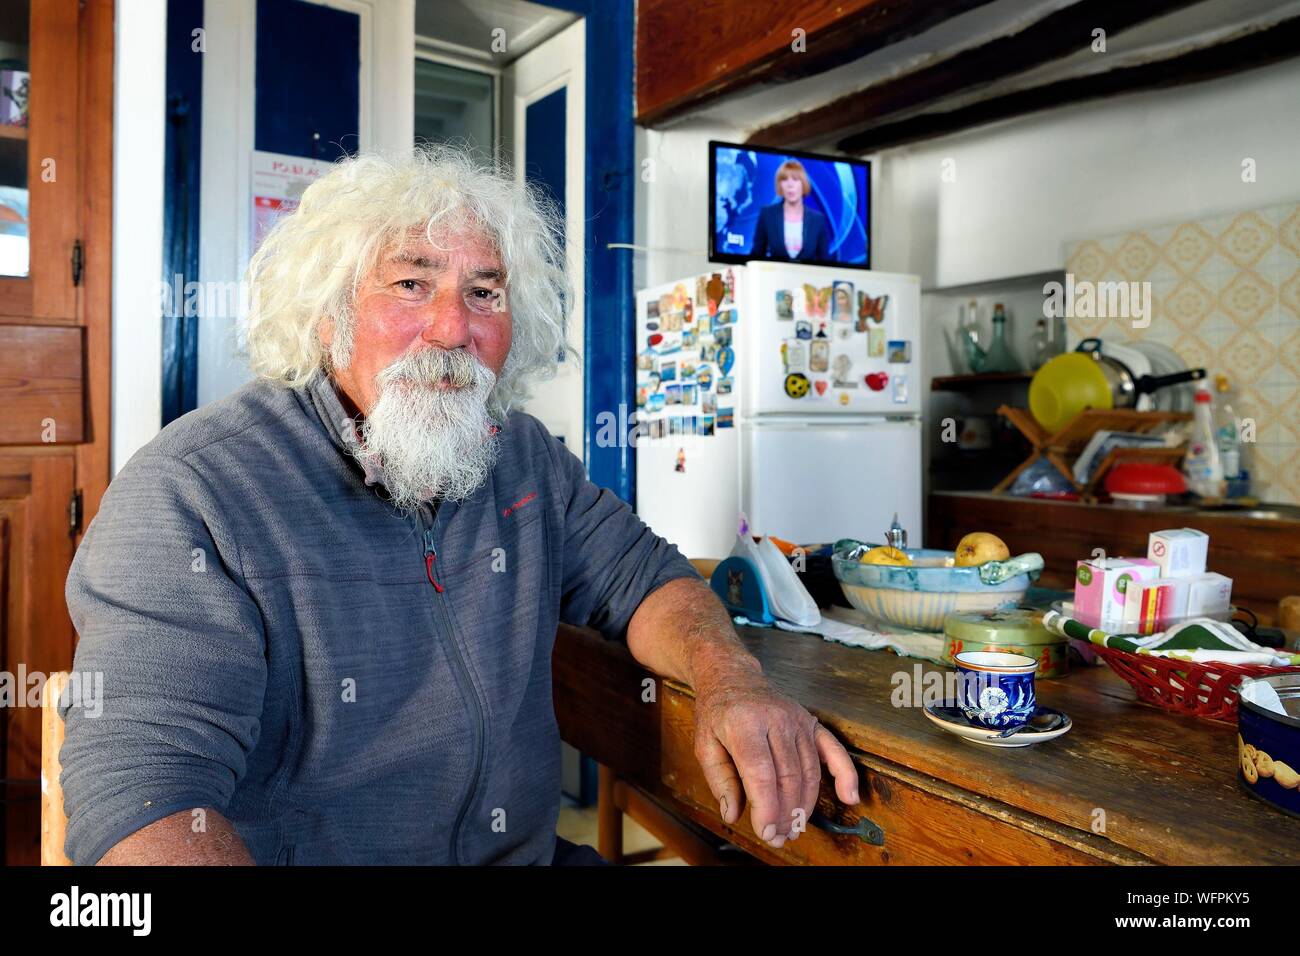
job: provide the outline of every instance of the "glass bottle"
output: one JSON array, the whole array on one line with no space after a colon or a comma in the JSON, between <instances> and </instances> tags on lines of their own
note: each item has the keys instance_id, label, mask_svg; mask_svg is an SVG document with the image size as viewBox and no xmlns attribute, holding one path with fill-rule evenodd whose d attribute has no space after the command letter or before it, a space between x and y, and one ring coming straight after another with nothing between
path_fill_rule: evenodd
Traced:
<instances>
[{"instance_id":1,"label":"glass bottle","mask_svg":"<svg viewBox=\"0 0 1300 956\"><path fill-rule=\"evenodd\" d=\"M1036 370L1053 357L1053 346L1048 336L1047 319L1041 318L1036 321L1036 327L1031 339L1032 355L1032 367Z\"/></svg>"},{"instance_id":2,"label":"glass bottle","mask_svg":"<svg viewBox=\"0 0 1300 956\"><path fill-rule=\"evenodd\" d=\"M1022 368L1007 340L1007 320L1002 303L995 303L992 317L993 331L992 342L988 350L981 371L988 373L1006 373L1018 371Z\"/></svg>"}]
</instances>

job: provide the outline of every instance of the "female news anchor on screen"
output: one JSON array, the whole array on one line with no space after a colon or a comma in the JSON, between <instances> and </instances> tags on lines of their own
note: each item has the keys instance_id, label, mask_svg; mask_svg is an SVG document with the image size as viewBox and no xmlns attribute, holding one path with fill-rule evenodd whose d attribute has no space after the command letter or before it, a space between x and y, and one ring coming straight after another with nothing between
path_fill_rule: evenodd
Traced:
<instances>
[{"instance_id":1,"label":"female news anchor on screen","mask_svg":"<svg viewBox=\"0 0 1300 956\"><path fill-rule=\"evenodd\" d=\"M782 163L775 175L776 192L780 199L760 210L750 254L754 258L824 262L829 260L829 223L824 215L806 206L804 199L812 189L804 167L798 160L789 159Z\"/></svg>"}]
</instances>

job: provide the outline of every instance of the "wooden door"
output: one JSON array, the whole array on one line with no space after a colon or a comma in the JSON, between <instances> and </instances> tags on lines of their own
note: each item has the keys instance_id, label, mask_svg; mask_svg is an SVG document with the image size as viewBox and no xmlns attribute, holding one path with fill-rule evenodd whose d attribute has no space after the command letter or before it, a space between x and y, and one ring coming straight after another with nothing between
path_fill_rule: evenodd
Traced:
<instances>
[{"instance_id":1,"label":"wooden door","mask_svg":"<svg viewBox=\"0 0 1300 956\"><path fill-rule=\"evenodd\" d=\"M0 707L0 853L7 864L33 864L39 861L39 821L41 714L29 704L28 684L71 665L75 638L62 593L87 504L94 509L108 480L109 337L111 211L112 0L0 0L0 668L12 692Z\"/></svg>"}]
</instances>

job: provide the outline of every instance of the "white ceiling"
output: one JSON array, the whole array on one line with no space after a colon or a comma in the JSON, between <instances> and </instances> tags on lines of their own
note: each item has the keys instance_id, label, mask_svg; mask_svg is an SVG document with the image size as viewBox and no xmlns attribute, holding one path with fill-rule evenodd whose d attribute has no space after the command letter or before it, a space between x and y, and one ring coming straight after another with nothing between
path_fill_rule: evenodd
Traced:
<instances>
[{"instance_id":1,"label":"white ceiling","mask_svg":"<svg viewBox=\"0 0 1300 956\"><path fill-rule=\"evenodd\" d=\"M416 0L416 40L431 48L502 66L511 62L557 33L577 18L575 14L524 0ZM494 33L499 28L505 30L506 52L494 53L492 49Z\"/></svg>"}]
</instances>

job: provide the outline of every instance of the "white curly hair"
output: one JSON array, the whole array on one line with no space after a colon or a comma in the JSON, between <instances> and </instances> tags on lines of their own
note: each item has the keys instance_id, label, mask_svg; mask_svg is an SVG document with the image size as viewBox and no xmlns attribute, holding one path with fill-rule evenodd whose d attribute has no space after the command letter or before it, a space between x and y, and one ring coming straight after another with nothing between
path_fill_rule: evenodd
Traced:
<instances>
[{"instance_id":1,"label":"white curly hair","mask_svg":"<svg viewBox=\"0 0 1300 956\"><path fill-rule=\"evenodd\" d=\"M530 384L554 376L561 354L577 359L566 338L568 310L573 299L564 266L563 220L554 203L530 184L518 185L507 167L485 163L469 150L443 145L421 145L403 154L374 154L345 158L305 190L297 210L274 225L250 261L247 278L251 300L241 335L253 373L290 387L300 387L332 366L345 367L350 360L355 296L361 283L387 251L422 232L429 241L468 225L481 231L499 254L506 272L506 296L512 312L512 347L489 401L492 413L504 416L528 399ZM334 322L334 344L328 351L319 339L319 323L327 317Z\"/></svg>"}]
</instances>

